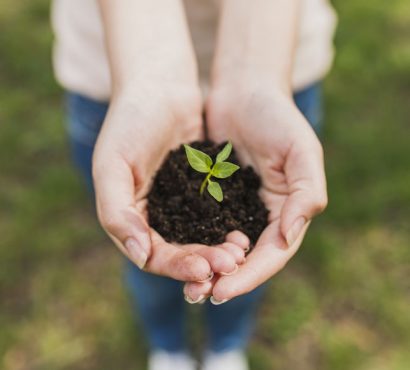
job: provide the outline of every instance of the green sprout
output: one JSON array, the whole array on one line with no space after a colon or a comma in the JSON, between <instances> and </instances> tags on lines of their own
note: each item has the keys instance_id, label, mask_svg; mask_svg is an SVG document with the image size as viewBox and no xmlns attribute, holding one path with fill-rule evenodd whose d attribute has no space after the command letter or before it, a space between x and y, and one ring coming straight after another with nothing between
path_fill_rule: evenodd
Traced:
<instances>
[{"instance_id":1,"label":"green sprout","mask_svg":"<svg viewBox=\"0 0 410 370\"><path fill-rule=\"evenodd\" d=\"M202 196L206 186L209 194L219 202L223 201L223 193L221 187L218 182L212 181L211 177L222 179L227 178L230 176L240 168L238 165L225 161L231 153L232 149L232 145L229 141L222 150L217 154L215 165L210 156L199 150L193 148L188 145L184 145L187 158L190 165L193 169L201 173L206 173L207 175L201 185L199 192Z\"/></svg>"}]
</instances>

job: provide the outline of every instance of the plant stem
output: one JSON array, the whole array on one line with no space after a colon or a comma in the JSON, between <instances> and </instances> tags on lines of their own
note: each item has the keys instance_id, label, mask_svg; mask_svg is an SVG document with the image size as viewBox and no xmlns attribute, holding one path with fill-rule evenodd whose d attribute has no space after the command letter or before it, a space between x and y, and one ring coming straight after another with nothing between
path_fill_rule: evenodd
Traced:
<instances>
[{"instance_id":1,"label":"plant stem","mask_svg":"<svg viewBox=\"0 0 410 370\"><path fill-rule=\"evenodd\" d=\"M200 194L202 195L204 191L206 185L212 174L212 169L207 175L203 182L202 183L200 189Z\"/></svg>"}]
</instances>

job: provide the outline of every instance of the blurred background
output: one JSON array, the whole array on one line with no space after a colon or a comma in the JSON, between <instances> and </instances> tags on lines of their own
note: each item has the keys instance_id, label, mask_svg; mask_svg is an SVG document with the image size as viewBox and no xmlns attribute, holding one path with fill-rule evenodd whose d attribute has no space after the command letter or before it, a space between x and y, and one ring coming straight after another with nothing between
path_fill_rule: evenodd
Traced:
<instances>
[{"instance_id":1,"label":"blurred background","mask_svg":"<svg viewBox=\"0 0 410 370\"><path fill-rule=\"evenodd\" d=\"M259 317L258 329L250 350L251 364L255 370L404 370L410 369L410 55L410 2L406 0L333 0L339 15L339 26L336 38L337 57L333 71L325 82L326 124L324 135L330 202L328 210L314 222L302 249L285 270L273 280ZM121 258L99 227L94 216L93 206L71 166L64 128L63 93L53 80L50 56L52 39L49 23L49 0L2 0L0 4L0 370L60 370L143 369L146 349L139 327L135 327L121 280ZM198 325L198 310L193 307L191 331L198 350L204 335Z\"/></svg>"}]
</instances>

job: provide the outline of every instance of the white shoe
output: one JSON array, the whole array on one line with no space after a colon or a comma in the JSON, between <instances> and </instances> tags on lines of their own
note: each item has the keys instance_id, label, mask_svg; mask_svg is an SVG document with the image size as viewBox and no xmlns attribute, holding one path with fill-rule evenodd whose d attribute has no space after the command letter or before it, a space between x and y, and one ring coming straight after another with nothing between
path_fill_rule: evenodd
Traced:
<instances>
[{"instance_id":1,"label":"white shoe","mask_svg":"<svg viewBox=\"0 0 410 370\"><path fill-rule=\"evenodd\" d=\"M231 351L223 352L219 353L211 352L206 353L204 359L201 370L249 370L247 358L244 352L239 350L233 350Z\"/></svg>"},{"instance_id":2,"label":"white shoe","mask_svg":"<svg viewBox=\"0 0 410 370\"><path fill-rule=\"evenodd\" d=\"M169 352L161 350L157 350L152 352L149 356L148 361L148 370L195 370L197 369L195 360L185 352Z\"/></svg>"}]
</instances>

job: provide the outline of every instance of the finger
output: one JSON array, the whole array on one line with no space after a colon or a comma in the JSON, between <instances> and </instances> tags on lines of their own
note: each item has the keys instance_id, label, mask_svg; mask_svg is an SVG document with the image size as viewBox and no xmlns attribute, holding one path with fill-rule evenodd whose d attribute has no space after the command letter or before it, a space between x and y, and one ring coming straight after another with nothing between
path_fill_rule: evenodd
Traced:
<instances>
[{"instance_id":1,"label":"finger","mask_svg":"<svg viewBox=\"0 0 410 370\"><path fill-rule=\"evenodd\" d=\"M203 281L210 280L213 276L213 272L210 264L206 258L195 252L203 246L193 244L191 245L187 245L186 248L181 248L166 242L158 233L151 229L152 249L152 254L146 265L144 270L155 274L170 277L177 280L186 281Z\"/></svg>"},{"instance_id":2,"label":"finger","mask_svg":"<svg viewBox=\"0 0 410 370\"><path fill-rule=\"evenodd\" d=\"M245 262L245 253L244 249L233 243L226 242L222 244L217 246L217 247L226 251L235 259L236 264L241 264Z\"/></svg>"},{"instance_id":3,"label":"finger","mask_svg":"<svg viewBox=\"0 0 410 370\"><path fill-rule=\"evenodd\" d=\"M185 300L190 304L199 303L203 303L211 294L214 283L219 279L215 276L212 280L204 283L193 282L189 282L185 283L183 291L184 291Z\"/></svg>"},{"instance_id":4,"label":"finger","mask_svg":"<svg viewBox=\"0 0 410 370\"><path fill-rule=\"evenodd\" d=\"M252 252L248 255L245 263L239 267L238 272L233 276L223 276L216 282L212 292L213 301L222 302L251 291L266 281L271 277L280 271L297 251L302 241L309 224L306 224L295 243L289 248L286 247L286 243L281 234L279 227L279 220L270 225L265 229Z\"/></svg>"},{"instance_id":5,"label":"finger","mask_svg":"<svg viewBox=\"0 0 410 370\"><path fill-rule=\"evenodd\" d=\"M218 274L227 275L234 274L238 267L235 257L231 253L219 246L215 246L211 247L207 246L200 246L198 247L191 247L191 250L195 250L195 253L205 258L209 263L213 272ZM185 246L183 249L190 248L189 246Z\"/></svg>"},{"instance_id":6,"label":"finger","mask_svg":"<svg viewBox=\"0 0 410 370\"><path fill-rule=\"evenodd\" d=\"M226 235L226 241L237 245L239 246L247 252L250 250L250 241L248 237L242 232L238 230L236 230L231 232Z\"/></svg>"},{"instance_id":7,"label":"finger","mask_svg":"<svg viewBox=\"0 0 410 370\"><path fill-rule=\"evenodd\" d=\"M125 161L114 155L107 159L100 157L94 159L93 166L93 175L96 197L96 204L98 217L102 226L109 235L125 254L137 264L142 269L151 253L151 243L148 225L141 214L136 210L135 189L135 180L130 167Z\"/></svg>"},{"instance_id":8,"label":"finger","mask_svg":"<svg viewBox=\"0 0 410 370\"><path fill-rule=\"evenodd\" d=\"M316 138L314 143L309 146L294 146L286 158L285 172L289 188L289 194L283 205L280 216L281 220L280 229L287 242L289 247L295 242L306 223L310 220L317 214L323 211L327 204L327 198L326 183L323 160L323 153L319 143Z\"/></svg>"}]
</instances>

